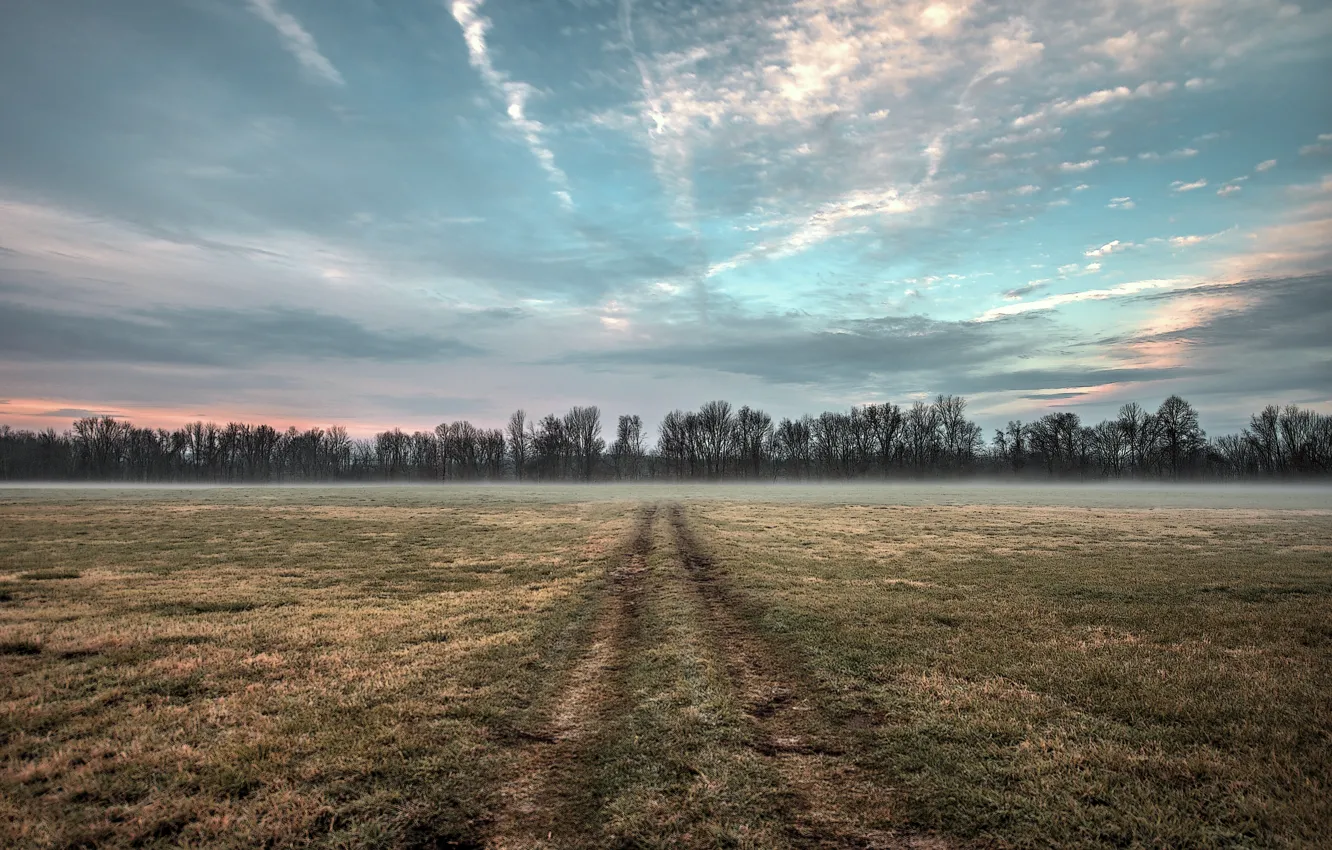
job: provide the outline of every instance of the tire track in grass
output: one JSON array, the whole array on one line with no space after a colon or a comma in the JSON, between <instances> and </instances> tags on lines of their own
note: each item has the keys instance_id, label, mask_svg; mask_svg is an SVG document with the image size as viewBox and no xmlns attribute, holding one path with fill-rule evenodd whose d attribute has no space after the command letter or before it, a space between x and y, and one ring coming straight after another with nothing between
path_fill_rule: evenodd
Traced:
<instances>
[{"instance_id":1,"label":"tire track in grass","mask_svg":"<svg viewBox=\"0 0 1332 850\"><path fill-rule=\"evenodd\" d=\"M587 812L580 812L578 790L583 785L582 766L588 742L611 717L614 705L620 698L615 679L628 645L637 639L648 557L651 553L655 506L642 507L626 552L617 559L607 577L607 593L584 654L569 675L543 729L520 733L528 742L518 760L515 779L500 791L500 808L494 818L486 846L499 850L575 846Z\"/></svg>"},{"instance_id":2,"label":"tire track in grass","mask_svg":"<svg viewBox=\"0 0 1332 850\"><path fill-rule=\"evenodd\" d=\"M695 538L681 504L672 504L667 511L677 555L711 638L711 650L730 676L730 685L750 724L750 747L767 759L788 790L786 818L789 839L794 846L854 848L946 848L951 845L939 838L904 834L892 821L893 792L862 772L847 754L857 748L864 733L853 723L839 722L822 710L815 685L800 672L798 662L772 646L746 621L745 604Z\"/></svg>"}]
</instances>

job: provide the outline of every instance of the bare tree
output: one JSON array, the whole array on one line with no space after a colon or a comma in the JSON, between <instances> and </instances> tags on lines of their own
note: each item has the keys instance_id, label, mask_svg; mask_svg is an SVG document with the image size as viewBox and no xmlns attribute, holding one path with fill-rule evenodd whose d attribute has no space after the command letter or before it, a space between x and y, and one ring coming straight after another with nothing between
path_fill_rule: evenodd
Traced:
<instances>
[{"instance_id":1,"label":"bare tree","mask_svg":"<svg viewBox=\"0 0 1332 850\"><path fill-rule=\"evenodd\" d=\"M611 453L615 474L618 479L628 478L632 480L640 477L642 472L642 463L645 452L642 419L637 415L621 415L618 420L616 438L611 449Z\"/></svg>"},{"instance_id":2,"label":"bare tree","mask_svg":"<svg viewBox=\"0 0 1332 850\"><path fill-rule=\"evenodd\" d=\"M1199 425L1197 413L1189 403L1177 395L1172 395L1163 402L1156 415L1161 444L1173 478L1178 478L1182 469L1194 459L1205 443L1205 435Z\"/></svg>"},{"instance_id":3,"label":"bare tree","mask_svg":"<svg viewBox=\"0 0 1332 850\"><path fill-rule=\"evenodd\" d=\"M763 411L743 406L737 411L734 431L737 453L743 474L756 478L760 476L765 457L772 440L773 426L771 417Z\"/></svg>"},{"instance_id":4,"label":"bare tree","mask_svg":"<svg viewBox=\"0 0 1332 850\"><path fill-rule=\"evenodd\" d=\"M509 452L513 465L515 479L521 481L523 477L529 452L531 435L526 429L526 414L524 410L518 408L510 417L507 424L507 429Z\"/></svg>"},{"instance_id":5,"label":"bare tree","mask_svg":"<svg viewBox=\"0 0 1332 850\"><path fill-rule=\"evenodd\" d=\"M707 476L715 478L723 474L725 461L731 450L735 422L729 402L718 400L708 402L701 407L697 415L698 430Z\"/></svg>"},{"instance_id":6,"label":"bare tree","mask_svg":"<svg viewBox=\"0 0 1332 850\"><path fill-rule=\"evenodd\" d=\"M577 467L577 475L584 480L591 480L598 460L604 448L604 442L600 437L601 429L600 412L597 406L571 408L564 420L566 433Z\"/></svg>"}]
</instances>

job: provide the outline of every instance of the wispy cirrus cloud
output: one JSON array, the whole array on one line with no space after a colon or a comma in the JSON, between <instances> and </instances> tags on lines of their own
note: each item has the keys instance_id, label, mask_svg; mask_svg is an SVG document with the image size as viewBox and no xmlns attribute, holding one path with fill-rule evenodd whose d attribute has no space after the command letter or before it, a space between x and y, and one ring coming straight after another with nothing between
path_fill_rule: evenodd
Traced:
<instances>
[{"instance_id":1,"label":"wispy cirrus cloud","mask_svg":"<svg viewBox=\"0 0 1332 850\"><path fill-rule=\"evenodd\" d=\"M540 166L555 186L554 194L564 208L571 210L573 205L568 176L556 163L554 154L545 141L546 128L543 123L528 115L528 102L535 89L527 83L513 80L494 66L487 43L487 33L491 25L490 20L477 12L485 0L453 0L449 6L450 12L462 30L470 61L489 89L504 101L506 117L511 126L517 131Z\"/></svg>"},{"instance_id":2,"label":"wispy cirrus cloud","mask_svg":"<svg viewBox=\"0 0 1332 850\"><path fill-rule=\"evenodd\" d=\"M340 86L346 84L343 76L327 57L321 53L314 37L290 14L279 9L276 0L249 0L249 6L254 13L274 27L282 38L284 48L294 56L307 71L323 80Z\"/></svg>"}]
</instances>

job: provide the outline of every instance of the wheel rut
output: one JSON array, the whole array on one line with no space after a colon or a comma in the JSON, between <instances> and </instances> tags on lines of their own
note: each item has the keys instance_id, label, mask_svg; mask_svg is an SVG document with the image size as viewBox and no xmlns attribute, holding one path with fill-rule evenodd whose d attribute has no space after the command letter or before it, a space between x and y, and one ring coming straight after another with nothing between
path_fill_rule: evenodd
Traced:
<instances>
[{"instance_id":1,"label":"wheel rut","mask_svg":"<svg viewBox=\"0 0 1332 850\"><path fill-rule=\"evenodd\" d=\"M502 788L486 845L493 848L721 846L824 848L948 848L941 839L904 834L892 818L893 790L855 763L854 753L869 731L861 718L833 716L827 709L827 695L807 673L797 653L766 638L753 624L762 613L700 543L681 504L642 507L631 535L606 573L599 611L583 639L581 656L566 675L540 726L516 734L518 754L512 780Z\"/></svg>"},{"instance_id":2,"label":"wheel rut","mask_svg":"<svg viewBox=\"0 0 1332 850\"><path fill-rule=\"evenodd\" d=\"M639 511L631 537L606 577L607 591L581 657L567 677L544 726L515 733L526 740L513 781L500 790L500 808L493 820L486 846L499 850L575 846L580 816L577 810L585 802L569 792L583 784L586 744L612 716L623 696L615 681L629 647L641 632L640 617L657 508L649 505Z\"/></svg>"},{"instance_id":3,"label":"wheel rut","mask_svg":"<svg viewBox=\"0 0 1332 850\"><path fill-rule=\"evenodd\" d=\"M945 848L949 845L937 838L904 834L891 824L892 792L863 773L848 756L864 733L858 717L834 718L820 708L817 685L800 672L800 661L758 634L748 620L753 613L694 535L682 505L671 504L667 513L678 560L698 600L697 605L711 637L712 650L729 674L731 688L750 725L749 746L769 762L788 790L788 838L793 846L839 848Z\"/></svg>"}]
</instances>

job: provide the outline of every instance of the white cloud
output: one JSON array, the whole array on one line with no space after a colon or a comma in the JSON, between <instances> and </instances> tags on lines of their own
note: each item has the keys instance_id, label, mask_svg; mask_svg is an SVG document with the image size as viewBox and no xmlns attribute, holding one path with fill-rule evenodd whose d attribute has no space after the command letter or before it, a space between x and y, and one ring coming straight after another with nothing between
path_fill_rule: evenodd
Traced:
<instances>
[{"instance_id":1,"label":"white cloud","mask_svg":"<svg viewBox=\"0 0 1332 850\"><path fill-rule=\"evenodd\" d=\"M526 83L512 80L495 68L489 55L486 37L491 22L476 12L485 0L454 0L449 9L462 30L468 50L470 64L477 70L483 81L497 96L504 100L509 123L523 139L531 153L556 187L553 194L565 209L573 209L567 174L556 164L554 155L543 139L545 128L541 122L527 115L527 101L535 89Z\"/></svg>"},{"instance_id":2,"label":"white cloud","mask_svg":"<svg viewBox=\"0 0 1332 850\"><path fill-rule=\"evenodd\" d=\"M1233 184L1226 184L1219 188L1216 194L1223 197L1240 192L1242 188L1241 186Z\"/></svg>"},{"instance_id":3,"label":"white cloud","mask_svg":"<svg viewBox=\"0 0 1332 850\"><path fill-rule=\"evenodd\" d=\"M1138 154L1138 159L1148 161L1156 161L1165 158L1179 159L1192 157L1198 154L1198 150L1193 148L1186 147L1172 151L1163 156L1155 152L1144 152Z\"/></svg>"},{"instance_id":4,"label":"white cloud","mask_svg":"<svg viewBox=\"0 0 1332 850\"><path fill-rule=\"evenodd\" d=\"M1027 142L1058 138L1064 133L1061 127L1035 127L1021 133L1008 134L994 138L979 147L985 149L1005 145L1021 144Z\"/></svg>"},{"instance_id":5,"label":"white cloud","mask_svg":"<svg viewBox=\"0 0 1332 850\"><path fill-rule=\"evenodd\" d=\"M1013 126L1020 128L1041 120L1050 115L1065 115L1094 109L1119 102L1135 99L1159 97L1177 88L1174 82L1147 81L1132 89L1123 86L1095 91L1075 98L1054 101L1038 110L1019 117L1012 122Z\"/></svg>"},{"instance_id":6,"label":"white cloud","mask_svg":"<svg viewBox=\"0 0 1332 850\"><path fill-rule=\"evenodd\" d=\"M1097 248L1086 251L1083 255L1089 258L1100 258L1114 253L1128 250L1138 246L1134 243L1130 242L1123 242L1119 240L1114 240Z\"/></svg>"},{"instance_id":7,"label":"white cloud","mask_svg":"<svg viewBox=\"0 0 1332 850\"><path fill-rule=\"evenodd\" d=\"M1112 209L1118 209L1129 210L1134 208L1135 204L1130 197L1123 197L1112 198L1110 202L1107 206Z\"/></svg>"},{"instance_id":8,"label":"white cloud","mask_svg":"<svg viewBox=\"0 0 1332 850\"><path fill-rule=\"evenodd\" d=\"M1153 290L1179 288L1189 285L1191 281L1184 279L1157 279L1137 281L1107 288L1055 295L1029 302L1007 305L989 310L977 317L977 321L991 321L999 318L1028 312L1052 309L1067 304L1090 300L1104 300Z\"/></svg>"},{"instance_id":9,"label":"white cloud","mask_svg":"<svg viewBox=\"0 0 1332 850\"><path fill-rule=\"evenodd\" d=\"M1146 38L1140 37L1137 31L1129 30L1121 35L1108 37L1087 49L1092 52L1100 53L1115 61L1120 70L1132 70L1153 59L1160 53L1155 43L1161 40L1150 35Z\"/></svg>"},{"instance_id":10,"label":"white cloud","mask_svg":"<svg viewBox=\"0 0 1332 850\"><path fill-rule=\"evenodd\" d=\"M1259 163L1255 167L1255 172L1264 172L1271 169L1277 165L1277 159L1270 159Z\"/></svg>"},{"instance_id":11,"label":"white cloud","mask_svg":"<svg viewBox=\"0 0 1332 850\"><path fill-rule=\"evenodd\" d=\"M284 48L296 58L306 70L327 81L339 85L344 85L345 81L340 73L320 51L314 37L290 14L279 10L275 0L248 0L252 11L275 28L282 37Z\"/></svg>"},{"instance_id":12,"label":"white cloud","mask_svg":"<svg viewBox=\"0 0 1332 850\"><path fill-rule=\"evenodd\" d=\"M977 80L999 73L1011 71L1040 59L1044 49L1044 44L1032 40L1032 31L1020 18L1009 22L1008 28L993 37L989 44L991 59L976 75Z\"/></svg>"},{"instance_id":13,"label":"white cloud","mask_svg":"<svg viewBox=\"0 0 1332 850\"><path fill-rule=\"evenodd\" d=\"M1201 178L1196 181L1188 183L1181 181L1176 181L1172 182L1171 186L1172 192L1181 193L1195 190L1208 186L1206 178Z\"/></svg>"},{"instance_id":14,"label":"white cloud","mask_svg":"<svg viewBox=\"0 0 1332 850\"><path fill-rule=\"evenodd\" d=\"M1210 234L1200 235L1187 235L1170 237L1168 241L1170 245L1177 248L1190 247L1215 239L1233 231L1234 227L1226 230Z\"/></svg>"},{"instance_id":15,"label":"white cloud","mask_svg":"<svg viewBox=\"0 0 1332 850\"><path fill-rule=\"evenodd\" d=\"M1097 262L1093 262L1086 265L1084 269L1084 273L1093 273L1099 271L1101 268L1101 263Z\"/></svg>"},{"instance_id":16,"label":"white cloud","mask_svg":"<svg viewBox=\"0 0 1332 850\"><path fill-rule=\"evenodd\" d=\"M780 239L767 241L739 253L726 260L711 265L706 272L707 278L757 259L777 259L795 255L845 232L844 222L861 218L909 213L930 200L917 195L905 195L893 189L874 192L858 190L846 194L834 201L823 204L791 233Z\"/></svg>"},{"instance_id":17,"label":"white cloud","mask_svg":"<svg viewBox=\"0 0 1332 850\"><path fill-rule=\"evenodd\" d=\"M1299 150L1299 155L1310 155L1327 153L1332 152L1332 145L1327 144L1328 140L1332 140L1332 134L1320 134L1318 143L1302 146Z\"/></svg>"},{"instance_id":18,"label":"white cloud","mask_svg":"<svg viewBox=\"0 0 1332 850\"><path fill-rule=\"evenodd\" d=\"M1019 195L1028 195L1036 193L1040 190L1039 186L1031 184L1020 186L1013 190L1013 193Z\"/></svg>"},{"instance_id":19,"label":"white cloud","mask_svg":"<svg viewBox=\"0 0 1332 850\"><path fill-rule=\"evenodd\" d=\"M1081 172L1091 169L1099 163L1100 160L1092 159L1079 162L1064 162L1059 165L1060 170L1067 173Z\"/></svg>"}]
</instances>

